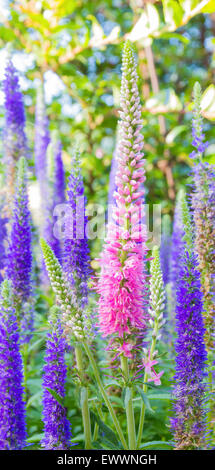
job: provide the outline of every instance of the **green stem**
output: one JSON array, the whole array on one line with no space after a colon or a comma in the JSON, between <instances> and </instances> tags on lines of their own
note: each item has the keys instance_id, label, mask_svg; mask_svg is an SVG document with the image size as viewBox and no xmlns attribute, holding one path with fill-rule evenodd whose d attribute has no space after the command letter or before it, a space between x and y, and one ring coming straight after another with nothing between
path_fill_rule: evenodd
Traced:
<instances>
[{"instance_id":1,"label":"green stem","mask_svg":"<svg viewBox=\"0 0 215 470\"><path fill-rule=\"evenodd\" d=\"M132 395L132 391L131 387L126 386L126 396L128 397L126 400L126 408L127 426L128 434L129 446L129 450L135 450L136 448L136 438L135 423L133 407ZM129 372L128 361L126 357L122 355L121 358L121 368L123 372L125 379L126 382L130 381L129 380Z\"/></svg>"},{"instance_id":2,"label":"green stem","mask_svg":"<svg viewBox=\"0 0 215 470\"><path fill-rule=\"evenodd\" d=\"M138 449L141 443L142 436L145 418L145 413L146 407L144 402L142 402L139 425L137 441L137 449ZM152 341L150 351L150 356L152 359L155 349L156 345L156 341L158 330L158 322L155 321L155 335L152 339ZM146 384L145 386L145 382L147 382L148 378L147 374L145 372L144 377L144 382L143 389L144 393L147 393L148 388Z\"/></svg>"},{"instance_id":3,"label":"green stem","mask_svg":"<svg viewBox=\"0 0 215 470\"><path fill-rule=\"evenodd\" d=\"M85 385L81 387L80 400L82 413L82 417L84 429L85 443L85 449L92 449L91 425L90 418L90 414L88 400L88 389ZM81 345L76 345L75 350L75 352L77 367L79 373L80 379L83 384L84 381L84 373L83 358L82 349Z\"/></svg>"},{"instance_id":4,"label":"green stem","mask_svg":"<svg viewBox=\"0 0 215 470\"><path fill-rule=\"evenodd\" d=\"M141 412L140 415L139 426L137 440L137 449L138 449L141 443L143 429L144 425L145 417L145 410L146 408L145 403L142 402ZM147 393L147 385L144 385L143 388L144 393ZM145 372L144 378L144 382L147 382L147 378L148 378L146 373Z\"/></svg>"},{"instance_id":5,"label":"green stem","mask_svg":"<svg viewBox=\"0 0 215 470\"><path fill-rule=\"evenodd\" d=\"M83 344L87 355L91 363L96 380L99 388L104 400L107 407L109 411L115 426L117 433L122 444L125 449L128 449L128 447L122 431L122 430L111 403L107 395L101 380L98 368L96 362L90 349L88 344L85 341Z\"/></svg>"},{"instance_id":6,"label":"green stem","mask_svg":"<svg viewBox=\"0 0 215 470\"><path fill-rule=\"evenodd\" d=\"M28 357L28 345L26 342L23 346L22 352L23 364L23 380L24 396L24 400L27 401L27 375Z\"/></svg>"}]
</instances>

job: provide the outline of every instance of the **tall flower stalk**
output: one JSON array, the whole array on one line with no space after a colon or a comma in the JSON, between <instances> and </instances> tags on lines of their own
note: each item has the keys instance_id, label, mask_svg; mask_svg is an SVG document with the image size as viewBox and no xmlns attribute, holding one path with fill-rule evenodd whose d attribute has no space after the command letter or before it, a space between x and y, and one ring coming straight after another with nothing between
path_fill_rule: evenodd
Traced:
<instances>
[{"instance_id":1,"label":"tall flower stalk","mask_svg":"<svg viewBox=\"0 0 215 470\"><path fill-rule=\"evenodd\" d=\"M35 165L36 175L39 183L41 199L42 205L46 199L47 181L47 149L50 142L49 129L49 124L46 112L44 98L44 91L42 83L38 88L37 93L36 107L35 114L35 145L34 149L35 153Z\"/></svg>"},{"instance_id":2,"label":"tall flower stalk","mask_svg":"<svg viewBox=\"0 0 215 470\"><path fill-rule=\"evenodd\" d=\"M32 323L30 319L24 316L32 317L33 312L29 305L25 304L31 302L32 288L32 260L31 237L31 217L30 215L27 189L26 162L25 158L21 157L18 163L18 167L16 187L16 193L15 193L10 236L7 257L7 265L6 269L7 277L11 280L14 298L15 303L19 320L21 319L21 312L23 325L24 325L26 319L26 326ZM29 332L22 332L26 333L29 340Z\"/></svg>"},{"instance_id":3,"label":"tall flower stalk","mask_svg":"<svg viewBox=\"0 0 215 470\"><path fill-rule=\"evenodd\" d=\"M70 424L66 416L66 409L63 402L65 397L65 386L67 371L65 360L66 342L63 336L63 331L59 319L56 319L56 310L52 314L50 321L50 331L47 338L45 360L45 365L43 371L43 411L44 433L44 437L41 444L46 450L56 450L69 449L71 444L71 439Z\"/></svg>"},{"instance_id":4,"label":"tall flower stalk","mask_svg":"<svg viewBox=\"0 0 215 470\"><path fill-rule=\"evenodd\" d=\"M160 255L161 265L163 276L163 280L165 285L169 282L170 272L170 264L171 242L171 220L169 215L165 214L163 217L161 242Z\"/></svg>"},{"instance_id":5,"label":"tall flower stalk","mask_svg":"<svg viewBox=\"0 0 215 470\"><path fill-rule=\"evenodd\" d=\"M4 141L5 160L6 168L6 173L7 193L6 197L8 204L7 212L10 216L10 205L14 193L15 171L16 164L21 156L27 157L27 141L25 131L25 114L23 98L20 88L17 72L11 60L9 60L6 67L5 75L5 79L3 83L3 88L5 96L5 118Z\"/></svg>"},{"instance_id":6,"label":"tall flower stalk","mask_svg":"<svg viewBox=\"0 0 215 470\"><path fill-rule=\"evenodd\" d=\"M209 353L214 347L215 323L215 305L214 301L215 295L215 172L214 167L203 160L203 154L208 144L204 139L200 101L201 103L201 88L198 82L194 85L194 112L192 133L194 150L190 156L194 160L193 173L194 186L191 198L194 220L196 228L195 247L198 257L198 263L201 276L201 281L204 298L204 321L206 329L205 335L206 347Z\"/></svg>"},{"instance_id":7,"label":"tall flower stalk","mask_svg":"<svg viewBox=\"0 0 215 470\"><path fill-rule=\"evenodd\" d=\"M147 319L145 277L146 232L141 211L141 204L144 191L142 184L145 179L144 163L142 150L143 146L143 137L141 133L142 125L140 100L137 85L137 79L136 64L133 51L130 43L126 42L123 53L122 67L120 141L116 157L117 161L117 169L115 179L117 188L114 194L116 204L113 208L113 214L107 228L107 235L100 260L101 272L98 284L99 302L99 318L100 330L104 336L115 338L113 344L117 345L121 353L121 366L126 384L129 384L128 358L132 353L137 338L145 328ZM136 441L133 410L132 405L132 393L130 389L130 398L127 402L126 410L128 427L129 449L136 449Z\"/></svg>"},{"instance_id":8,"label":"tall flower stalk","mask_svg":"<svg viewBox=\"0 0 215 470\"><path fill-rule=\"evenodd\" d=\"M72 170L69 178L67 194L68 198L70 221L69 227L66 226L65 238L64 242L63 265L66 276L71 287L75 290L76 296L82 307L85 307L88 301L88 288L87 284L90 272L90 265L88 241L86 231L86 227L88 219L85 213L86 198L84 196L84 189L83 180L80 169L80 161L78 152L75 150L72 160Z\"/></svg>"},{"instance_id":9,"label":"tall flower stalk","mask_svg":"<svg viewBox=\"0 0 215 470\"><path fill-rule=\"evenodd\" d=\"M3 214L0 218L0 282L4 281L3 280L4 270L6 263L6 248L5 243L7 236L7 229L6 227L7 219ZM3 212L3 203L0 207L1 215Z\"/></svg>"},{"instance_id":10,"label":"tall flower stalk","mask_svg":"<svg viewBox=\"0 0 215 470\"><path fill-rule=\"evenodd\" d=\"M1 285L0 302L0 424L0 450L19 450L26 446L26 441L25 407L23 397L24 392L23 383L23 368L21 355L19 349L19 335L15 309L13 304L12 287L9 281L5 280Z\"/></svg>"},{"instance_id":11,"label":"tall flower stalk","mask_svg":"<svg viewBox=\"0 0 215 470\"><path fill-rule=\"evenodd\" d=\"M149 310L150 320L151 342L149 349L144 349L145 355L143 363L145 369L144 378L144 385L143 390L146 394L148 389L146 382L153 381L155 385L160 385L160 379L163 374L163 371L157 373L153 367L159 362L156 359L157 354L156 345L161 336L161 330L165 322L164 317L165 302L166 298L163 277L161 267L158 247L156 245L152 251L152 260L150 264L150 287ZM140 417L137 444L137 448L140 446L144 423L146 406L144 402L142 405Z\"/></svg>"},{"instance_id":12,"label":"tall flower stalk","mask_svg":"<svg viewBox=\"0 0 215 470\"><path fill-rule=\"evenodd\" d=\"M54 229L55 219L54 212L57 205L64 203L65 199L65 176L63 163L62 158L62 149L61 142L58 140L56 135L54 135L51 142L48 147L47 152L47 196L46 201L44 205L44 212L45 216L43 233L45 238L53 250L55 254L59 261L62 261L62 249L61 240L57 238L54 233Z\"/></svg>"},{"instance_id":13,"label":"tall flower stalk","mask_svg":"<svg viewBox=\"0 0 215 470\"><path fill-rule=\"evenodd\" d=\"M174 214L173 224L173 228L171 244L170 267L170 275L171 289L173 304L173 309L175 309L175 304L176 298L175 300L178 279L179 263L179 259L182 252L183 244L183 236L184 234L182 222L181 205L181 198L184 190L180 190L177 196Z\"/></svg>"},{"instance_id":14,"label":"tall flower stalk","mask_svg":"<svg viewBox=\"0 0 215 470\"><path fill-rule=\"evenodd\" d=\"M194 252L192 228L190 215L185 195L181 194L181 198L180 202L181 206L182 221L184 233L183 238L183 250L179 262L178 282L176 294L176 323L177 337L175 345L176 355L176 366L174 391L176 398L174 409L175 416L171 421L175 442L175 446L176 450L196 450L204 448L205 442L205 430L206 432L204 403L205 397L205 383L204 385L205 371L206 353L204 341L204 330L202 313L203 311L203 301L201 290L200 275L198 269L197 257Z\"/></svg>"}]
</instances>

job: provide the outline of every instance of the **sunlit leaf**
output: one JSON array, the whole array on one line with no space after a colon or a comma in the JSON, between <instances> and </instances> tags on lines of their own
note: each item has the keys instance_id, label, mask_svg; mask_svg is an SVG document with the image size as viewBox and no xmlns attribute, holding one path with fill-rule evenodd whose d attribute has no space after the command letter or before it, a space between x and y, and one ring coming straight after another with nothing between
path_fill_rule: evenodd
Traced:
<instances>
[{"instance_id":1,"label":"sunlit leaf","mask_svg":"<svg viewBox=\"0 0 215 470\"><path fill-rule=\"evenodd\" d=\"M182 105L177 95L176 95L174 90L170 88L161 91L146 101L146 108L150 110L150 112L156 114L161 113L159 114L170 112L174 112L179 111L182 109Z\"/></svg>"},{"instance_id":2,"label":"sunlit leaf","mask_svg":"<svg viewBox=\"0 0 215 470\"><path fill-rule=\"evenodd\" d=\"M203 116L210 120L215 120L215 85L211 84L204 92L202 96L201 103L201 107Z\"/></svg>"}]
</instances>

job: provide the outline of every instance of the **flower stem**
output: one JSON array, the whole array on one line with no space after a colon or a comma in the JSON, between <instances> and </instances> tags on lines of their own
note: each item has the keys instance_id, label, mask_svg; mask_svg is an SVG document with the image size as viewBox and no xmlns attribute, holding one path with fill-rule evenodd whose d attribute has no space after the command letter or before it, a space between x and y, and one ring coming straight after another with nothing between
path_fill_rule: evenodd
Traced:
<instances>
[{"instance_id":1,"label":"flower stem","mask_svg":"<svg viewBox=\"0 0 215 470\"><path fill-rule=\"evenodd\" d=\"M83 344L87 355L91 363L96 380L99 388L104 400L107 407L109 411L115 426L117 433L122 444L124 448L124 449L128 449L128 447L122 431L122 430L111 403L107 395L104 387L102 383L97 365L88 344L85 341Z\"/></svg>"},{"instance_id":2,"label":"flower stem","mask_svg":"<svg viewBox=\"0 0 215 470\"><path fill-rule=\"evenodd\" d=\"M84 427L85 445L85 449L92 449L91 425L90 418L90 414L88 400L88 389L86 386L82 386L81 389L80 395L80 399L82 414L82 418ZM83 384L84 381L84 377L83 356L82 349L81 345L76 345L75 348L75 352L77 367L79 373L80 379Z\"/></svg>"},{"instance_id":3,"label":"flower stem","mask_svg":"<svg viewBox=\"0 0 215 470\"><path fill-rule=\"evenodd\" d=\"M136 448L136 438L135 423L133 407L132 396L132 391L131 387L126 386L126 396L127 394L128 398L126 401L126 408L127 426L128 434L129 446L129 450L135 450ZM129 371L128 362L127 358L123 355L121 357L121 368L124 375L125 381L128 382L129 380Z\"/></svg>"},{"instance_id":4,"label":"flower stem","mask_svg":"<svg viewBox=\"0 0 215 470\"><path fill-rule=\"evenodd\" d=\"M144 402L142 402L139 425L137 441L137 449L138 449L141 443L141 441L143 430L145 418L145 412L146 406ZM153 354L155 350L156 344L156 339L158 331L158 324L156 320L155 322L155 335L152 339L152 341L150 351L150 357L153 357ZM148 376L145 372L144 377L143 393L147 393L148 388L146 384L144 383L146 383L148 379Z\"/></svg>"},{"instance_id":5,"label":"flower stem","mask_svg":"<svg viewBox=\"0 0 215 470\"><path fill-rule=\"evenodd\" d=\"M26 342L23 346L22 350L23 368L23 379L24 397L25 401L27 401L27 375L28 357L28 345Z\"/></svg>"},{"instance_id":6,"label":"flower stem","mask_svg":"<svg viewBox=\"0 0 215 470\"><path fill-rule=\"evenodd\" d=\"M137 441L137 449L138 449L141 443L142 434L144 425L145 417L145 411L146 407L144 402L142 402L142 406L141 409L139 425ZM143 392L146 393L147 393L147 385L144 384L143 388ZM147 375L145 372L144 378L144 382L148 381L147 380Z\"/></svg>"}]
</instances>

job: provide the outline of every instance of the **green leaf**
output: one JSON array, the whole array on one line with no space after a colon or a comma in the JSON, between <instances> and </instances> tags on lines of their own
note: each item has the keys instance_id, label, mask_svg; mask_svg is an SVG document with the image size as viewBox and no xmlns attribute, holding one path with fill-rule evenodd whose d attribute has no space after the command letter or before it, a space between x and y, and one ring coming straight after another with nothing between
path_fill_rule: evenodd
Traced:
<instances>
[{"instance_id":1,"label":"green leaf","mask_svg":"<svg viewBox=\"0 0 215 470\"><path fill-rule=\"evenodd\" d=\"M106 439L111 443L117 446L119 445L119 442L117 437L113 431L112 430L112 429L107 426L94 412L91 412L91 414L94 419L98 424L99 425L99 429L104 433Z\"/></svg>"},{"instance_id":2,"label":"green leaf","mask_svg":"<svg viewBox=\"0 0 215 470\"><path fill-rule=\"evenodd\" d=\"M147 28L148 20L146 12L143 12L138 20L128 35L128 39L133 42L140 40L147 37L149 34L149 29Z\"/></svg>"},{"instance_id":3,"label":"green leaf","mask_svg":"<svg viewBox=\"0 0 215 470\"><path fill-rule=\"evenodd\" d=\"M215 12L215 4L214 0L209 0L206 6L201 9L202 12L205 13L206 13L210 14Z\"/></svg>"},{"instance_id":4,"label":"green leaf","mask_svg":"<svg viewBox=\"0 0 215 470\"><path fill-rule=\"evenodd\" d=\"M178 40L185 44L189 44L190 40L190 39L186 37L182 34L179 34L175 32L166 32L168 33L163 33L162 36L163 39L171 39L173 38Z\"/></svg>"},{"instance_id":5,"label":"green leaf","mask_svg":"<svg viewBox=\"0 0 215 470\"><path fill-rule=\"evenodd\" d=\"M184 125L180 125L175 127L167 134L166 139L166 143L168 144L172 144L177 136L183 132L186 131L187 127Z\"/></svg>"},{"instance_id":6,"label":"green leaf","mask_svg":"<svg viewBox=\"0 0 215 470\"><path fill-rule=\"evenodd\" d=\"M149 28L151 32L156 31L158 31L160 25L160 21L159 14L157 9L153 4L149 3L146 4L146 9L148 20Z\"/></svg>"},{"instance_id":7,"label":"green leaf","mask_svg":"<svg viewBox=\"0 0 215 470\"><path fill-rule=\"evenodd\" d=\"M33 443L40 442L44 437L44 433L38 433L36 434L35 434L28 438L27 441L29 443Z\"/></svg>"},{"instance_id":8,"label":"green leaf","mask_svg":"<svg viewBox=\"0 0 215 470\"><path fill-rule=\"evenodd\" d=\"M163 0L163 6L165 22L171 26L171 28L177 28L181 23L183 16L183 10L179 3L175 0Z\"/></svg>"},{"instance_id":9,"label":"green leaf","mask_svg":"<svg viewBox=\"0 0 215 470\"><path fill-rule=\"evenodd\" d=\"M39 345L42 345L44 343L45 339L44 335L43 337L39 338L39 339L29 346L28 353L30 353L32 351L37 349Z\"/></svg>"},{"instance_id":10,"label":"green leaf","mask_svg":"<svg viewBox=\"0 0 215 470\"><path fill-rule=\"evenodd\" d=\"M208 119L213 120L215 119L215 85L213 84L211 84L204 92L201 99L201 107L203 115Z\"/></svg>"},{"instance_id":11,"label":"green leaf","mask_svg":"<svg viewBox=\"0 0 215 470\"><path fill-rule=\"evenodd\" d=\"M40 391L36 393L32 396L31 396L27 402L26 407L27 409L31 406L36 402L37 405L38 403L38 398L40 402L41 398L41 394L42 392Z\"/></svg>"},{"instance_id":12,"label":"green leaf","mask_svg":"<svg viewBox=\"0 0 215 470\"><path fill-rule=\"evenodd\" d=\"M153 399L160 400L170 400L174 399L174 396L169 393L161 393L159 394L154 394L148 395L148 399L153 400Z\"/></svg>"},{"instance_id":13,"label":"green leaf","mask_svg":"<svg viewBox=\"0 0 215 470\"><path fill-rule=\"evenodd\" d=\"M52 388L47 387L46 388L49 392L62 407L64 407L65 406L64 401L64 400L56 391L51 389Z\"/></svg>"},{"instance_id":14,"label":"green leaf","mask_svg":"<svg viewBox=\"0 0 215 470\"><path fill-rule=\"evenodd\" d=\"M161 91L150 98L146 101L146 108L150 110L151 113L155 114L159 114L171 112L177 112L182 110L182 105L178 97L175 92L172 88L168 88L166 89Z\"/></svg>"},{"instance_id":15,"label":"green leaf","mask_svg":"<svg viewBox=\"0 0 215 470\"><path fill-rule=\"evenodd\" d=\"M145 443L140 446L139 448L142 449L153 448L155 446L174 447L174 443L170 441L169 442L163 441L152 441Z\"/></svg>"},{"instance_id":16,"label":"green leaf","mask_svg":"<svg viewBox=\"0 0 215 470\"><path fill-rule=\"evenodd\" d=\"M103 437L100 439L96 439L98 440L93 443L93 447L95 445L99 446L95 448L102 449L119 450L121 450L123 448L119 443L117 446L112 443L108 440Z\"/></svg>"},{"instance_id":17,"label":"green leaf","mask_svg":"<svg viewBox=\"0 0 215 470\"><path fill-rule=\"evenodd\" d=\"M152 413L154 413L154 411L151 407L148 397L138 385L136 388L138 391L147 409Z\"/></svg>"}]
</instances>

